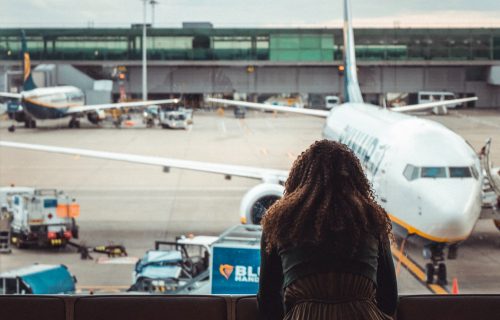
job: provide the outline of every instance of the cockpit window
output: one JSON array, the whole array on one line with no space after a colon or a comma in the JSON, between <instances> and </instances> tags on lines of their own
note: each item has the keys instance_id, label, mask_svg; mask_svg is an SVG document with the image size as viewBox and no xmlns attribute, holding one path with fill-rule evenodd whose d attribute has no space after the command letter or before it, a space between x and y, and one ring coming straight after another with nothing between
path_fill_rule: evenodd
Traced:
<instances>
[{"instance_id":1,"label":"cockpit window","mask_svg":"<svg viewBox=\"0 0 500 320\"><path fill-rule=\"evenodd\" d=\"M455 178L468 178L473 177L478 180L479 174L477 170L474 166L470 167L419 167L409 164L404 168L403 174L407 180L411 181L415 180L419 178L448 178L446 177Z\"/></svg>"},{"instance_id":2,"label":"cockpit window","mask_svg":"<svg viewBox=\"0 0 500 320\"><path fill-rule=\"evenodd\" d=\"M422 167L421 170L421 177L424 178L446 178L446 167Z\"/></svg>"},{"instance_id":3,"label":"cockpit window","mask_svg":"<svg viewBox=\"0 0 500 320\"><path fill-rule=\"evenodd\" d=\"M405 168L403 174L406 178L407 180L411 181L417 179L419 176L419 168L410 164L408 164Z\"/></svg>"},{"instance_id":4,"label":"cockpit window","mask_svg":"<svg viewBox=\"0 0 500 320\"><path fill-rule=\"evenodd\" d=\"M471 171L469 167L450 167L449 170L451 179L452 178L467 178L472 176Z\"/></svg>"}]
</instances>

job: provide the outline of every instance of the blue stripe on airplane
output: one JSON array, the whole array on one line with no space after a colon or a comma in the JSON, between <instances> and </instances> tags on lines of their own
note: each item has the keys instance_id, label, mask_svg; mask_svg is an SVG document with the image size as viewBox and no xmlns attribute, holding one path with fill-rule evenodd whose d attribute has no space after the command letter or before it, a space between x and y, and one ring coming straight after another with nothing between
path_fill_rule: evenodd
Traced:
<instances>
[{"instance_id":1,"label":"blue stripe on airplane","mask_svg":"<svg viewBox=\"0 0 500 320\"><path fill-rule=\"evenodd\" d=\"M59 108L42 106L35 103L24 100L23 103L23 108L31 115L35 118L40 120L53 119L63 118L63 117L67 116L66 112L68 108Z\"/></svg>"}]
</instances>

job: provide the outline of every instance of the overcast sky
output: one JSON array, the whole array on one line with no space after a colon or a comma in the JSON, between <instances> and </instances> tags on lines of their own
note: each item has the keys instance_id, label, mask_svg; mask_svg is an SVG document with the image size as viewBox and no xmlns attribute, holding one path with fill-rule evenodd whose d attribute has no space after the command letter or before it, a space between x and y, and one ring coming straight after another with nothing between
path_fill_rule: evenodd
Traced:
<instances>
[{"instance_id":1,"label":"overcast sky","mask_svg":"<svg viewBox=\"0 0 500 320\"><path fill-rule=\"evenodd\" d=\"M157 0L155 15L155 27L180 27L183 21L208 21L213 23L215 27L340 27L342 16L342 0L161 0ZM352 0L354 26L363 27L391 27L395 26L406 27L500 27L500 0ZM132 23L142 23L142 0L0 0L0 27L127 27ZM151 21L151 5L147 6L148 21Z\"/></svg>"}]
</instances>

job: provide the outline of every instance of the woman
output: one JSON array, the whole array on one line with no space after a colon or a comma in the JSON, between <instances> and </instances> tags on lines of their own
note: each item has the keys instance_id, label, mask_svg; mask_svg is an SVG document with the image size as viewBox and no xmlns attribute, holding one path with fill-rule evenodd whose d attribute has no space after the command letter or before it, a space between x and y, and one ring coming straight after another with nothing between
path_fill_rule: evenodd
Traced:
<instances>
[{"instance_id":1,"label":"woman","mask_svg":"<svg viewBox=\"0 0 500 320\"><path fill-rule=\"evenodd\" d=\"M260 284L258 298L260 316L265 319L390 319L396 308L397 300L397 288L394 267L390 250L391 224L386 212L375 202L373 192L357 158L345 145L333 141L323 140L314 143L296 159L285 184L284 197L270 207L262 221L263 231L261 246Z\"/></svg>"}]
</instances>

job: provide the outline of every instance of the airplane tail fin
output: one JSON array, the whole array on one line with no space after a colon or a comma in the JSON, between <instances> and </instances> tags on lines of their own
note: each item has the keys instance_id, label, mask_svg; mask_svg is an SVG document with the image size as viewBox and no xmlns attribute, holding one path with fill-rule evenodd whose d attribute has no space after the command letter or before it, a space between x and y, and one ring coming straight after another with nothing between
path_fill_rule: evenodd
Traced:
<instances>
[{"instance_id":1,"label":"airplane tail fin","mask_svg":"<svg viewBox=\"0 0 500 320\"><path fill-rule=\"evenodd\" d=\"M344 0L344 24L343 28L344 48L343 57L344 55L344 98L345 102L363 102L363 99L359 85L357 75L357 70L355 52L355 47L351 15L350 0Z\"/></svg>"},{"instance_id":2,"label":"airplane tail fin","mask_svg":"<svg viewBox=\"0 0 500 320\"><path fill-rule=\"evenodd\" d=\"M23 63L23 90L25 91L32 90L36 88L36 86L33 80L31 72L31 65L30 56L27 47L27 43L25 33L23 29L21 36L22 55Z\"/></svg>"}]
</instances>

